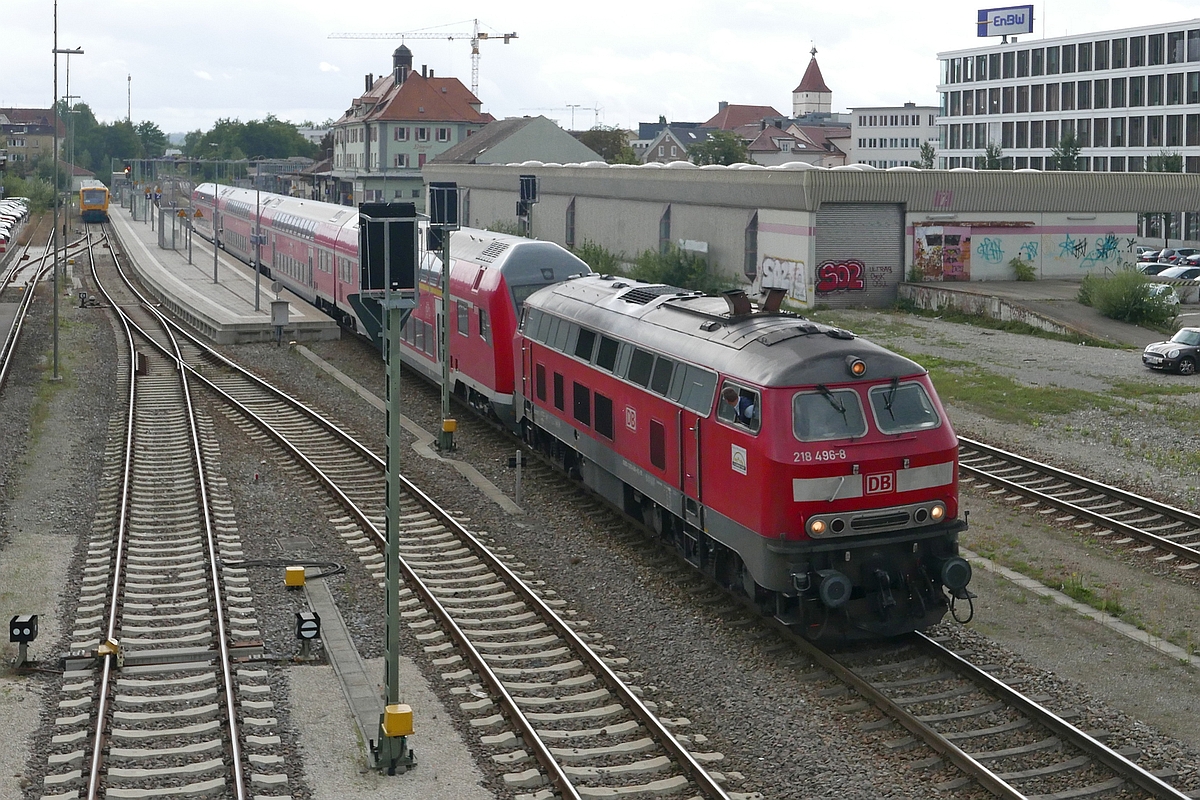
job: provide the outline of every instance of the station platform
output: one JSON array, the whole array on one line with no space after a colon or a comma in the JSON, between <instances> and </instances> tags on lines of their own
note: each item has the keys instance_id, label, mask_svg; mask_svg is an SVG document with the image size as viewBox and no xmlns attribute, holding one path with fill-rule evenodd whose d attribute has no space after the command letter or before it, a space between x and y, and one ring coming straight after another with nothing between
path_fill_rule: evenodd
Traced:
<instances>
[{"instance_id":1,"label":"station platform","mask_svg":"<svg viewBox=\"0 0 1200 800\"><path fill-rule=\"evenodd\" d=\"M271 291L271 279L259 275L259 310L255 311L255 273L249 266L223 251L219 254L217 270L218 282L214 283L213 246L200 236L193 237L192 264L188 263L187 247L176 250L160 248L157 230L146 222L131 220L127 209L110 205L109 218L118 241L141 281L155 293L163 306L203 336L219 344L275 341L278 332L271 322L271 300L288 300L289 319L281 334L286 341L313 341L339 339L340 329L336 322L303 299L286 290L277 295Z\"/></svg>"},{"instance_id":2,"label":"station platform","mask_svg":"<svg viewBox=\"0 0 1200 800\"><path fill-rule=\"evenodd\" d=\"M904 283L900 285L899 297L912 300L918 307L932 310L948 308L1002 320L1024 322L1041 329L1064 334L1084 335L1114 344L1139 349L1170 337L1161 332L1107 318L1094 308L1081 304L1077 299L1082 279L1077 280L1053 279L1030 281L991 281L952 283ZM1176 328L1200 325L1200 305L1180 305Z\"/></svg>"}]
</instances>

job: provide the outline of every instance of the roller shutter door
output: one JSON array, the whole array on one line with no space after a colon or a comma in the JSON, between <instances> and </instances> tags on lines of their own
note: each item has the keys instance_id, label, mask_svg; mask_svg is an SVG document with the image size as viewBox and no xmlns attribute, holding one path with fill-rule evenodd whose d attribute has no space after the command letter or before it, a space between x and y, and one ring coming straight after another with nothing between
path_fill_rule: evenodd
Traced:
<instances>
[{"instance_id":1,"label":"roller shutter door","mask_svg":"<svg viewBox=\"0 0 1200 800\"><path fill-rule=\"evenodd\" d=\"M904 277L904 235L902 206L890 204L823 204L817 213L816 262L814 270L815 302L832 307L885 307L894 303L897 297L897 287Z\"/></svg>"}]
</instances>

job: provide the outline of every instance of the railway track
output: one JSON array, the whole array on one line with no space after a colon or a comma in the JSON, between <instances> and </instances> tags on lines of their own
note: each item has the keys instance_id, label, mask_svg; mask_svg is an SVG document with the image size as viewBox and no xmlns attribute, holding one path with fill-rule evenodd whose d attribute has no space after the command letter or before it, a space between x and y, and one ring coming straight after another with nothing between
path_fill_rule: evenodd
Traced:
<instances>
[{"instance_id":1,"label":"railway track","mask_svg":"<svg viewBox=\"0 0 1200 800\"><path fill-rule=\"evenodd\" d=\"M693 753L689 747L703 744L704 738L683 735L686 719L661 719L618 669L623 662L579 621L565 621L561 601L540 592L536 583L492 552L457 519L405 479L399 536L404 587L400 599L401 613L453 686L451 692L474 698L461 703L489 747L501 750L494 756L511 788L533 790L548 784L563 798L650 796L683 792L687 796L729 798L718 779L703 764L721 761L720 753ZM385 462L350 436L299 402L220 356L179 329L179 357L190 375L207 386L252 435L265 436L302 464L343 509L331 522L375 577L384 578Z\"/></svg>"},{"instance_id":2,"label":"railway track","mask_svg":"<svg viewBox=\"0 0 1200 800\"><path fill-rule=\"evenodd\" d=\"M24 247L21 256L15 259L0 277L0 297L11 294L19 288L20 292L14 311L13 318L4 335L3 344L0 348L0 391L6 384L13 356L26 318L34 296L33 288L51 268L52 264L47 264L51 254L49 240L42 256L26 282L18 287L18 276L25 269L22 262L30 246L28 241Z\"/></svg>"},{"instance_id":3,"label":"railway track","mask_svg":"<svg viewBox=\"0 0 1200 800\"><path fill-rule=\"evenodd\" d=\"M923 634L911 634L894 645L864 653L832 656L805 642L797 642L818 664L859 693L865 701L847 710L864 711L874 706L912 735L887 742L888 749L899 750L923 742L962 771L964 777L937 787L945 792L973 780L997 797L1060 799L1100 796L1165 798L1180 800L1194 796L1165 783L1165 775L1155 775L1134 763L1138 753L1115 751L1091 735ZM859 728L873 730L886 726L889 720L864 722Z\"/></svg>"},{"instance_id":4,"label":"railway track","mask_svg":"<svg viewBox=\"0 0 1200 800\"><path fill-rule=\"evenodd\" d=\"M1022 504L1023 508L1046 515L1059 512L1058 521L1116 545L1134 545L1136 552L1153 557L1158 563L1171 565L1186 573L1200 568L1200 516L1148 498L978 442L960 437L960 480Z\"/></svg>"},{"instance_id":5,"label":"railway track","mask_svg":"<svg viewBox=\"0 0 1200 800\"><path fill-rule=\"evenodd\" d=\"M271 705L265 671L232 665L233 652L252 652L257 638L247 577L221 561L241 556L232 515L219 510L210 483L211 443L203 440L186 375L176 368L171 334L124 289L103 278L93 257L92 276L119 319L127 346L119 355L122 373L130 377L127 418L111 427L101 508L93 522L75 622L44 779L45 795L121 798L211 795L248 798L251 785L268 797L284 783L268 767L284 759L271 751L280 739L271 735L274 722L260 714Z\"/></svg>"}]
</instances>

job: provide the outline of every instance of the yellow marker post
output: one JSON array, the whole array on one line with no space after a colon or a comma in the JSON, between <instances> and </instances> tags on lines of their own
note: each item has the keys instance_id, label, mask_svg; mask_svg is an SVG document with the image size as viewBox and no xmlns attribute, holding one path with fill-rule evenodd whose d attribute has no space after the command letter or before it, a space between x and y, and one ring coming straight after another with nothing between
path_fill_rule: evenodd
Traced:
<instances>
[{"instance_id":1,"label":"yellow marker post","mask_svg":"<svg viewBox=\"0 0 1200 800\"><path fill-rule=\"evenodd\" d=\"M285 568L285 586L289 588L298 588L305 586L305 568L301 566L289 566Z\"/></svg>"}]
</instances>

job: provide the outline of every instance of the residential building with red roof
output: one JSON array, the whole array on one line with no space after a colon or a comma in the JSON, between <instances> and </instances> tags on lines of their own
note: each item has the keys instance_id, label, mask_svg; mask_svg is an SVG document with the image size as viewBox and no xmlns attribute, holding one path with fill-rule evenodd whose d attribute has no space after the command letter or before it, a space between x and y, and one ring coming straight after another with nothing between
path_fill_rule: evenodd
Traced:
<instances>
[{"instance_id":1,"label":"residential building with red roof","mask_svg":"<svg viewBox=\"0 0 1200 800\"><path fill-rule=\"evenodd\" d=\"M493 116L481 111L481 102L457 78L438 78L423 66L419 73L412 70L412 52L402 45L393 52L393 72L384 76L367 75L364 92L333 125L334 147L331 174L337 196L326 199L350 205L366 202L414 202L420 212L424 205L423 183L420 170L428 160L458 144L493 120Z\"/></svg>"}]
</instances>

